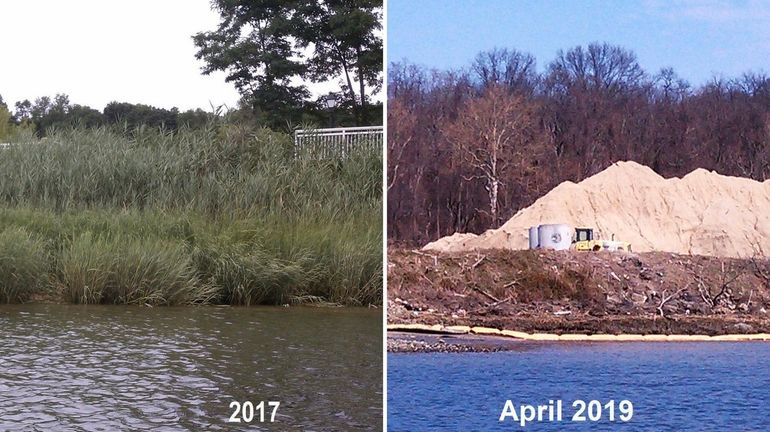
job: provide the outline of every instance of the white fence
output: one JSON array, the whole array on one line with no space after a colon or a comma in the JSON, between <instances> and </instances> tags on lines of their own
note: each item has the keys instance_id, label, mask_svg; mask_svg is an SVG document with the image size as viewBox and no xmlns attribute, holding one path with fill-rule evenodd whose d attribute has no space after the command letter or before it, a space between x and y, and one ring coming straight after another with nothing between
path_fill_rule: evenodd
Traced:
<instances>
[{"instance_id":1,"label":"white fence","mask_svg":"<svg viewBox=\"0 0 770 432\"><path fill-rule=\"evenodd\" d=\"M382 126L368 126L366 127L335 128L304 130L296 130L294 136L295 158L325 159L338 158L345 158L356 152L383 152L384 130Z\"/></svg>"}]
</instances>

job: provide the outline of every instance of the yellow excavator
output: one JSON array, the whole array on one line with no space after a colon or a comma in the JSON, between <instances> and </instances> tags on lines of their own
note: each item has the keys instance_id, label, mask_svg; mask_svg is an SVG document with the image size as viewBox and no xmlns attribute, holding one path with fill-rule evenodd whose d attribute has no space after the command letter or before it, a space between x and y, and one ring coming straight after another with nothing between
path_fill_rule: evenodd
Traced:
<instances>
[{"instance_id":1,"label":"yellow excavator","mask_svg":"<svg viewBox=\"0 0 770 432\"><path fill-rule=\"evenodd\" d=\"M603 250L608 251L625 251L632 252L631 245L629 242L614 240L614 234L612 240L608 240L594 239L594 233L592 228L575 228L575 236L572 242L576 251L599 251Z\"/></svg>"}]
</instances>

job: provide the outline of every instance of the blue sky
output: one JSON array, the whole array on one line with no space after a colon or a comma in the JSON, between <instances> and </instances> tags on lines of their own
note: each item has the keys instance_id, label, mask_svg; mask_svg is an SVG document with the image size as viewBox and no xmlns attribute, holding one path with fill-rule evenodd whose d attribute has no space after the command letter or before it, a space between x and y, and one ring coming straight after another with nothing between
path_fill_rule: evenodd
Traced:
<instances>
[{"instance_id":1,"label":"blue sky","mask_svg":"<svg viewBox=\"0 0 770 432\"><path fill-rule=\"evenodd\" d=\"M680 76L696 86L705 83L714 75L732 78L749 71L770 73L770 1L760 0L728 1L679 1L649 0L627 1L560 1L476 0L388 0L388 62L405 60L411 63L438 69L467 67L478 52L496 47L516 49L534 54L541 72L560 50L599 41L620 45L635 52L642 67L649 73L655 73L663 67L672 67Z\"/></svg>"}]
</instances>

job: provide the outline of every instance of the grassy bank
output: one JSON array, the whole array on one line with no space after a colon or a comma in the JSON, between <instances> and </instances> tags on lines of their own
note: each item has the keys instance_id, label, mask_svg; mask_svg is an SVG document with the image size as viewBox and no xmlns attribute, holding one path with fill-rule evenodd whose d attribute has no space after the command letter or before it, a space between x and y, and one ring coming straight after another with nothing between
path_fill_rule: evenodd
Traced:
<instances>
[{"instance_id":1,"label":"grassy bank","mask_svg":"<svg viewBox=\"0 0 770 432\"><path fill-rule=\"evenodd\" d=\"M55 132L42 141L30 138L0 152L0 302L22 302L41 298L80 303L135 303L166 304L213 303L236 304L281 304L322 300L353 305L380 304L382 291L381 268L381 156L374 154L358 154L344 160L294 160L291 136L269 131L214 125L203 131L182 131L172 134L142 128L130 137L105 129Z\"/></svg>"}]
</instances>

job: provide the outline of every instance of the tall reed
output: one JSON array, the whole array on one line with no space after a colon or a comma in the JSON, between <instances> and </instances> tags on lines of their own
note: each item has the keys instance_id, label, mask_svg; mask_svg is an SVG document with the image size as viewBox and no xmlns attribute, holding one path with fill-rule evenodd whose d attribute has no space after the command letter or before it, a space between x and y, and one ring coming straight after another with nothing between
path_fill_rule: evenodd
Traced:
<instances>
[{"instance_id":1,"label":"tall reed","mask_svg":"<svg viewBox=\"0 0 770 432\"><path fill-rule=\"evenodd\" d=\"M211 125L208 129L171 133L140 127L130 137L107 128L55 131L42 141L31 137L0 151L0 226L23 230L36 239L34 257L42 247L49 276L44 283L68 301L175 304L209 301L237 304L287 303L307 297L348 304L368 304L381 302L381 155L364 152L343 160L294 160L290 135L229 125ZM24 301L18 295L9 301Z\"/></svg>"},{"instance_id":2,"label":"tall reed","mask_svg":"<svg viewBox=\"0 0 770 432\"><path fill-rule=\"evenodd\" d=\"M0 302L5 303L25 302L35 295L42 294L46 287L46 280L48 272L48 262L44 245L40 239L32 236L22 228L12 227L0 230Z\"/></svg>"}]
</instances>

